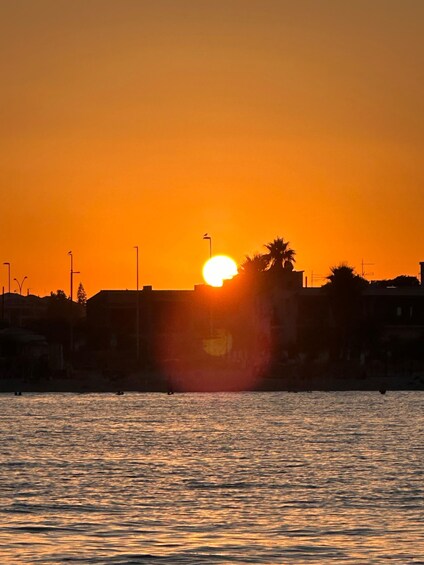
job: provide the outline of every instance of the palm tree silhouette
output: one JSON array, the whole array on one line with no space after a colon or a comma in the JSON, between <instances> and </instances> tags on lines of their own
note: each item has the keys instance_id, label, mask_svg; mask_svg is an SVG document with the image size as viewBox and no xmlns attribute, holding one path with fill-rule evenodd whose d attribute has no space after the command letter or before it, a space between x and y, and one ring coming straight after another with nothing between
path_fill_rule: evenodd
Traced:
<instances>
[{"instance_id":1,"label":"palm tree silhouette","mask_svg":"<svg viewBox=\"0 0 424 565\"><path fill-rule=\"evenodd\" d=\"M245 275L249 276L253 276L266 271L268 264L268 260L266 256L262 254L255 254L251 256L246 255L245 259L238 269L239 273Z\"/></svg>"},{"instance_id":2,"label":"palm tree silhouette","mask_svg":"<svg viewBox=\"0 0 424 565\"><path fill-rule=\"evenodd\" d=\"M355 269L344 263L330 268L330 274L326 277L329 282L325 285L333 294L337 294L338 296L349 295L349 296L356 295L362 291L368 284L364 278L355 273Z\"/></svg>"},{"instance_id":3,"label":"palm tree silhouette","mask_svg":"<svg viewBox=\"0 0 424 565\"><path fill-rule=\"evenodd\" d=\"M269 252L263 256L267 259L269 269L278 270L285 268L293 268L293 264L295 261L295 251L289 247L289 242L284 240L282 237L277 237L271 242L264 245Z\"/></svg>"}]
</instances>

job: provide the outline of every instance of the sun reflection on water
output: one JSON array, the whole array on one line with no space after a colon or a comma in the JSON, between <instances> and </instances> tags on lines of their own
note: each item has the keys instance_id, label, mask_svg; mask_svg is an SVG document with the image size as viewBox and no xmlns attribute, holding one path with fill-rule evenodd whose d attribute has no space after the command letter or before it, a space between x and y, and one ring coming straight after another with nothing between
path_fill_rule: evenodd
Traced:
<instances>
[{"instance_id":1,"label":"sun reflection on water","mask_svg":"<svg viewBox=\"0 0 424 565\"><path fill-rule=\"evenodd\" d=\"M25 395L18 399L0 394L3 448L0 458L2 485L0 496L0 544L3 563L62 563L68 560L96 563L164 562L251 563L381 563L386 561L401 564L418 562L424 553L422 510L423 489L423 393L390 393L383 398L377 393L242 393L238 394L126 394L121 397L110 395Z\"/></svg>"}]
</instances>

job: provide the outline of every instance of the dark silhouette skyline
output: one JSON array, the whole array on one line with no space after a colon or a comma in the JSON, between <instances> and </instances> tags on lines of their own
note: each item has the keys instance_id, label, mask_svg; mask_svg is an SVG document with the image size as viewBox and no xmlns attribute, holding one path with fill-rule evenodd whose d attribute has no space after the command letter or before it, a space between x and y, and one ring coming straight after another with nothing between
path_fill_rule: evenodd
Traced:
<instances>
[{"instance_id":1,"label":"dark silhouette skyline","mask_svg":"<svg viewBox=\"0 0 424 565\"><path fill-rule=\"evenodd\" d=\"M192 290L157 290L146 284L139 290L103 290L87 300L83 285L78 288L77 301L72 301L62 289L43 298L9 293L3 295L0 335L0 346L7 360L2 375L16 376L23 373L33 384L47 375L52 379L89 372L92 387L101 375L103 388L118 385L119 390L127 388L180 391L189 390L245 390L269 388L288 389L352 387L386 389L402 386L419 388L424 369L421 341L424 334L424 281L401 275L392 280L369 282L355 272L354 268L344 263L332 267L325 283L320 287L307 288L302 271L294 270L294 251L282 236L264 245L265 253L247 257L236 276L217 288L199 284Z\"/></svg>"}]
</instances>

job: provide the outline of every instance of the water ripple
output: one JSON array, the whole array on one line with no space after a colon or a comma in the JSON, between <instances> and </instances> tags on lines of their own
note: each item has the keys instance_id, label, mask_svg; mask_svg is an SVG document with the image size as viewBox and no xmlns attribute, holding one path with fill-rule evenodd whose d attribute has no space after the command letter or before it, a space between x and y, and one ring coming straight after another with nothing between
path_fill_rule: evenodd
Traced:
<instances>
[{"instance_id":1,"label":"water ripple","mask_svg":"<svg viewBox=\"0 0 424 565\"><path fill-rule=\"evenodd\" d=\"M0 423L3 431L0 458L0 563L144 563L249 563L266 564L341 563L345 564L424 563L424 448L423 393L362 393L316 393L291 395L287 393L198 394L126 394L120 397L104 394L28 394L15 403L9 395L0 395Z\"/></svg>"}]
</instances>

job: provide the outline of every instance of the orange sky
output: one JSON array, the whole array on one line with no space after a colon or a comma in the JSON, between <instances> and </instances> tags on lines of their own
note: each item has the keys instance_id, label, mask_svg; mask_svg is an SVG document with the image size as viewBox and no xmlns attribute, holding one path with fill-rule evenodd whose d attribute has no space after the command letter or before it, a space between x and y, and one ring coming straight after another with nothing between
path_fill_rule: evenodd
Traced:
<instances>
[{"instance_id":1,"label":"orange sky","mask_svg":"<svg viewBox=\"0 0 424 565\"><path fill-rule=\"evenodd\" d=\"M12 263L12 279L27 275L31 292L43 295L60 288L69 293L69 249L74 252L75 288L81 280L90 296L102 288L135 288L135 244L140 247L140 284L151 284L156 288L189 288L202 281L201 270L209 251L203 233L212 233L214 251L231 255L238 262L278 235L289 239L297 254L297 266L309 276L327 274L330 266L346 260L360 271L363 258L375 278L418 273L418 262L424 259L423 231L424 187L424 2L420 0L169 0L0 0L0 188L1 206L0 285L7 286L6 260Z\"/></svg>"}]
</instances>

